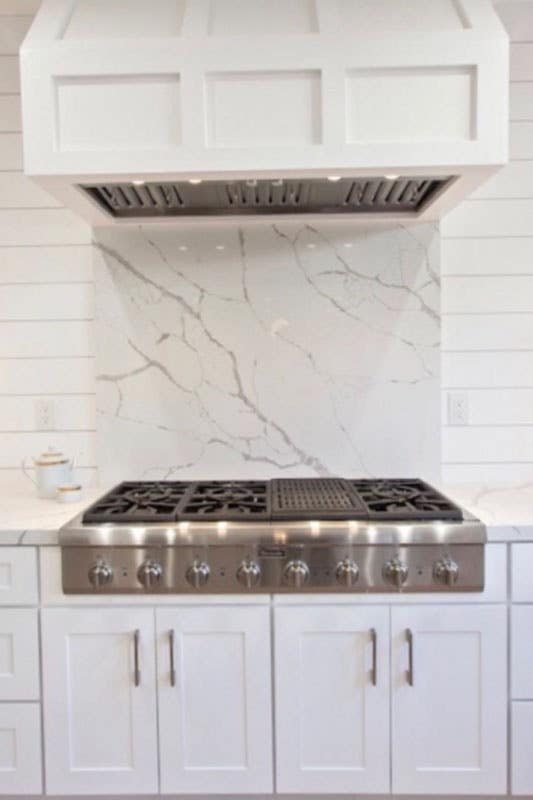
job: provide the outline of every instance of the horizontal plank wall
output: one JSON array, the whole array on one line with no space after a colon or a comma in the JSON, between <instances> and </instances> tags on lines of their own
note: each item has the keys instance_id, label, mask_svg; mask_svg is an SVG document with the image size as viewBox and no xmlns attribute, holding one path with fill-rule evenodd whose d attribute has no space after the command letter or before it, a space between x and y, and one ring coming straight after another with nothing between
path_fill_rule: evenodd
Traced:
<instances>
[{"instance_id":1,"label":"horizontal plank wall","mask_svg":"<svg viewBox=\"0 0 533 800\"><path fill-rule=\"evenodd\" d=\"M443 400L443 479L449 482L524 482L533 480L533 0L512 0L495 4L511 38L510 133L510 164L486 184L470 199L448 215L442 222ZM448 395L450 391L466 392L470 418L466 426L449 426L448 421Z\"/></svg>"},{"instance_id":2,"label":"horizontal plank wall","mask_svg":"<svg viewBox=\"0 0 533 800\"><path fill-rule=\"evenodd\" d=\"M17 51L38 6L37 0L0 0L0 431L2 446L0 450L0 489L22 489L28 485L20 470L20 462L53 444L76 458L79 478L85 483L93 483L96 477L93 325L94 308L90 229L22 174L22 142ZM52 403L54 430L41 430L36 408L40 400Z\"/></svg>"}]
</instances>

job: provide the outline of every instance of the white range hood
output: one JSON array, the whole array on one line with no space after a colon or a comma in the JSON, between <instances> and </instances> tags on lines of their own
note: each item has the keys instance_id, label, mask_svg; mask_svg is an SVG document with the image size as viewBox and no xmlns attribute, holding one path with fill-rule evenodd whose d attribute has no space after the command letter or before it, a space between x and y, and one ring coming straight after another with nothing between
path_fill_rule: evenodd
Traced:
<instances>
[{"instance_id":1,"label":"white range hood","mask_svg":"<svg viewBox=\"0 0 533 800\"><path fill-rule=\"evenodd\" d=\"M94 225L256 214L363 216L367 219L435 219L453 207L507 160L508 132L508 40L490 0L45 0L21 49L25 172Z\"/></svg>"}]
</instances>

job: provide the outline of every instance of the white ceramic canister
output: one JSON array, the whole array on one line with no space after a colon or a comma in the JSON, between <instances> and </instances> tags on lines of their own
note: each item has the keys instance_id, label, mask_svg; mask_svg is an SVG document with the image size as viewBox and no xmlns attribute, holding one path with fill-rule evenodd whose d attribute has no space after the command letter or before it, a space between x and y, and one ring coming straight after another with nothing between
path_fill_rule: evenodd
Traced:
<instances>
[{"instance_id":1,"label":"white ceramic canister","mask_svg":"<svg viewBox=\"0 0 533 800\"><path fill-rule=\"evenodd\" d=\"M25 461L22 464L23 473L36 485L39 496L43 498L55 498L57 494L57 489L59 486L71 484L72 480L73 461L59 451L51 447L46 451L33 460L35 478L29 473Z\"/></svg>"}]
</instances>

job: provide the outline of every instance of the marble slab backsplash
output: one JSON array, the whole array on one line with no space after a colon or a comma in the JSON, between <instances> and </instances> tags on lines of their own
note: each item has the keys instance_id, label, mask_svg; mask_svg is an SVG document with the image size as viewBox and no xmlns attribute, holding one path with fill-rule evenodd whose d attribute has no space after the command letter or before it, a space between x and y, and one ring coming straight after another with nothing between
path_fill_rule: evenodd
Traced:
<instances>
[{"instance_id":1,"label":"marble slab backsplash","mask_svg":"<svg viewBox=\"0 0 533 800\"><path fill-rule=\"evenodd\" d=\"M303 221L260 222L120 227L96 229L97 355L98 462L102 484L128 479L224 478L285 476L372 475L440 477L440 333L439 234L436 225L367 227L348 221L307 224Z\"/></svg>"}]
</instances>

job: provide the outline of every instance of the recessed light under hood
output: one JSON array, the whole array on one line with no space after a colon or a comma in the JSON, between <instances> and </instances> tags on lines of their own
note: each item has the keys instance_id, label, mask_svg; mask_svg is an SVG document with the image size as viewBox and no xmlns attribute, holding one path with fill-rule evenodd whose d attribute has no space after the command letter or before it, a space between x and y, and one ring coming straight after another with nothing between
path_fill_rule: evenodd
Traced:
<instances>
[{"instance_id":1,"label":"recessed light under hood","mask_svg":"<svg viewBox=\"0 0 533 800\"><path fill-rule=\"evenodd\" d=\"M506 162L508 145L508 39L490 0L248 0L44 0L20 51L25 173L93 224L127 224L131 222L258 215L359 215L370 219L437 220Z\"/></svg>"}]
</instances>

